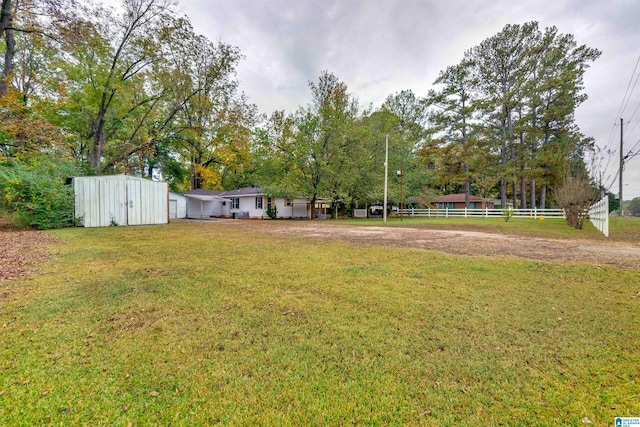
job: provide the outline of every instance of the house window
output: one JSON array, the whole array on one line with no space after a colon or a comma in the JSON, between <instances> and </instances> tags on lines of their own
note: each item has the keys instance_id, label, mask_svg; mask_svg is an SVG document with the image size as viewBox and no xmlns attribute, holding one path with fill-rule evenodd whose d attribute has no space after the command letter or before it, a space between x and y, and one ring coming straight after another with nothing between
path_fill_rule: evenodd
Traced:
<instances>
[{"instance_id":1,"label":"house window","mask_svg":"<svg viewBox=\"0 0 640 427\"><path fill-rule=\"evenodd\" d=\"M267 199L267 206L268 208L272 207L272 199L273 198L269 197Z\"/></svg>"},{"instance_id":2,"label":"house window","mask_svg":"<svg viewBox=\"0 0 640 427\"><path fill-rule=\"evenodd\" d=\"M262 209L263 207L263 198L260 196L255 198L255 209Z\"/></svg>"},{"instance_id":3,"label":"house window","mask_svg":"<svg viewBox=\"0 0 640 427\"><path fill-rule=\"evenodd\" d=\"M230 203L231 201L231 209L239 209L239 198L231 198Z\"/></svg>"},{"instance_id":4,"label":"house window","mask_svg":"<svg viewBox=\"0 0 640 427\"><path fill-rule=\"evenodd\" d=\"M288 198L285 198L285 206L291 206L292 202L292 199Z\"/></svg>"}]
</instances>

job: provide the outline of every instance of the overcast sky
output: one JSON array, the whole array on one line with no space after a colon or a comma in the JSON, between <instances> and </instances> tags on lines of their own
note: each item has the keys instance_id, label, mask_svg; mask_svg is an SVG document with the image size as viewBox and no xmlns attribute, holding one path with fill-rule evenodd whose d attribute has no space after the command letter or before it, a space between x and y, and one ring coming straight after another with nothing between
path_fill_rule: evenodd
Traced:
<instances>
[{"instance_id":1,"label":"overcast sky","mask_svg":"<svg viewBox=\"0 0 640 427\"><path fill-rule=\"evenodd\" d=\"M578 42L601 50L602 55L585 74L585 90L590 98L578 108L576 119L583 133L594 138L599 146L612 151L603 179L617 193L618 185L615 179L619 164L620 116L625 119L625 155L640 139L640 87L634 75L630 90L635 88L623 113L618 113L640 54L640 0L543 0L537 1L481 0L396 0L179 0L179 9L190 18L196 31L216 40L238 46L246 57L237 69L242 89L264 114L280 109L290 112L310 101L309 81L316 81L322 70L328 70L344 81L363 107L373 104L377 109L389 94L409 88L420 97L426 95L439 71L458 62L466 50L498 32L507 24L521 24L535 19L541 27L556 26L560 32L573 34ZM640 154L625 165L623 199L640 198ZM634 151L640 152L640 142Z\"/></svg>"}]
</instances>

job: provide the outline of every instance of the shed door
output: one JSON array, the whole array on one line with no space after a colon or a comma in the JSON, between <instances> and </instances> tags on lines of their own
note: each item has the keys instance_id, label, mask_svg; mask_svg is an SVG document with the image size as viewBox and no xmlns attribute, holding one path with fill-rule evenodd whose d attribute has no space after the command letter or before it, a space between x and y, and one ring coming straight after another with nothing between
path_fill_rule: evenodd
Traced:
<instances>
[{"instance_id":1,"label":"shed door","mask_svg":"<svg viewBox=\"0 0 640 427\"><path fill-rule=\"evenodd\" d=\"M128 225L141 225L145 223L142 220L142 210L143 204L141 186L141 182L139 181L127 180L127 200L128 198L127 213Z\"/></svg>"},{"instance_id":2,"label":"shed door","mask_svg":"<svg viewBox=\"0 0 640 427\"><path fill-rule=\"evenodd\" d=\"M169 212L170 218L174 219L177 218L177 200L170 200L169 203Z\"/></svg>"}]
</instances>

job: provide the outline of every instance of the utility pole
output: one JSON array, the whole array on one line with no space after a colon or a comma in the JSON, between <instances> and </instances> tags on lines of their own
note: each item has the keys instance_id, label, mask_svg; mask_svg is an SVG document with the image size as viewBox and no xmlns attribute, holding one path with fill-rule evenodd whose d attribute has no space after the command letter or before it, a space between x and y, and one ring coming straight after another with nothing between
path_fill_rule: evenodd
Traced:
<instances>
[{"instance_id":1,"label":"utility pole","mask_svg":"<svg viewBox=\"0 0 640 427\"><path fill-rule=\"evenodd\" d=\"M623 142L623 117L620 120L620 158L619 181L619 212L620 216L623 216L623 171L624 165Z\"/></svg>"},{"instance_id":2,"label":"utility pole","mask_svg":"<svg viewBox=\"0 0 640 427\"><path fill-rule=\"evenodd\" d=\"M403 215L404 200L403 197L403 167L401 164L400 169L397 173L400 179L400 200L399 204L400 214L400 219L402 223Z\"/></svg>"},{"instance_id":3,"label":"utility pole","mask_svg":"<svg viewBox=\"0 0 640 427\"><path fill-rule=\"evenodd\" d=\"M385 172L384 181L384 198L383 217L383 221L385 225L387 222L387 198L388 176L388 142L389 134L387 133L385 141L385 153L384 174Z\"/></svg>"}]
</instances>

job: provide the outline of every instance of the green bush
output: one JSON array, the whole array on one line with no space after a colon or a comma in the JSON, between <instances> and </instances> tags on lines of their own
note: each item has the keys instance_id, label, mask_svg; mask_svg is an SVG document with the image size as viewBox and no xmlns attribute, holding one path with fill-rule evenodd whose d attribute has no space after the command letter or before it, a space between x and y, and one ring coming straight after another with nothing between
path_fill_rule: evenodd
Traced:
<instances>
[{"instance_id":1,"label":"green bush","mask_svg":"<svg viewBox=\"0 0 640 427\"><path fill-rule=\"evenodd\" d=\"M22 227L31 227L39 229L49 229L66 227L74 225L73 211L74 205L73 191L70 185L65 185L66 180L77 172L73 164L66 162L57 163L47 159L39 159L26 165L18 162L11 162L0 164L0 206L11 214L15 225Z\"/></svg>"},{"instance_id":2,"label":"green bush","mask_svg":"<svg viewBox=\"0 0 640 427\"><path fill-rule=\"evenodd\" d=\"M502 218L507 222L510 220L513 215L513 209L510 205L506 207L508 208L502 209Z\"/></svg>"},{"instance_id":3,"label":"green bush","mask_svg":"<svg viewBox=\"0 0 640 427\"><path fill-rule=\"evenodd\" d=\"M277 217L277 207L274 205L269 205L266 212L267 216L271 217L270 218L275 220Z\"/></svg>"}]
</instances>

